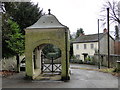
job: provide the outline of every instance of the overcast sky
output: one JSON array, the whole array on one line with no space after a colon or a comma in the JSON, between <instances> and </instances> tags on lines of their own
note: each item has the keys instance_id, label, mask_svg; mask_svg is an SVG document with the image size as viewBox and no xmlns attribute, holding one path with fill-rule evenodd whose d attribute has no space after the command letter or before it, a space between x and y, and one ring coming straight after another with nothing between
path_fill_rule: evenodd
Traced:
<instances>
[{"instance_id":1,"label":"overcast sky","mask_svg":"<svg viewBox=\"0 0 120 90\"><path fill-rule=\"evenodd\" d=\"M48 9L51 9L51 13L56 16L59 21L64 25L68 26L70 30L71 33L76 32L78 28L83 28L83 29L86 35L87 34L92 34L97 33L97 20L99 17L101 9L103 5L106 1L107 0L32 0L33 2L37 2L39 3L39 7L42 9L43 7L43 11L47 13L46 14L48 13ZM100 29L100 33L101 32L104 30L102 29L107 27L106 26L102 26ZM111 29L110 27L110 31L114 31L114 29L113 25ZM103 22L99 23L102 24L102 23ZM118 1L120 0L116 0Z\"/></svg>"}]
</instances>

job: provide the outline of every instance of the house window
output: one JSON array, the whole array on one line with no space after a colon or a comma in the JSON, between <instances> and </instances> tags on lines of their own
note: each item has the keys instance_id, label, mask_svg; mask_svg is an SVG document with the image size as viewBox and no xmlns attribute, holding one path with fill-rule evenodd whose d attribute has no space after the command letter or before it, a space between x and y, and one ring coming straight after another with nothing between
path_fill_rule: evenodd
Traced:
<instances>
[{"instance_id":1,"label":"house window","mask_svg":"<svg viewBox=\"0 0 120 90\"><path fill-rule=\"evenodd\" d=\"M80 55L77 54L76 57L78 59L80 59Z\"/></svg>"},{"instance_id":2,"label":"house window","mask_svg":"<svg viewBox=\"0 0 120 90\"><path fill-rule=\"evenodd\" d=\"M94 44L91 44L91 49L95 48L94 47Z\"/></svg>"},{"instance_id":3,"label":"house window","mask_svg":"<svg viewBox=\"0 0 120 90\"><path fill-rule=\"evenodd\" d=\"M77 51L79 49L79 45L77 43L76 47Z\"/></svg>"},{"instance_id":4,"label":"house window","mask_svg":"<svg viewBox=\"0 0 120 90\"><path fill-rule=\"evenodd\" d=\"M84 49L87 49L87 45L85 43L84 45Z\"/></svg>"}]
</instances>

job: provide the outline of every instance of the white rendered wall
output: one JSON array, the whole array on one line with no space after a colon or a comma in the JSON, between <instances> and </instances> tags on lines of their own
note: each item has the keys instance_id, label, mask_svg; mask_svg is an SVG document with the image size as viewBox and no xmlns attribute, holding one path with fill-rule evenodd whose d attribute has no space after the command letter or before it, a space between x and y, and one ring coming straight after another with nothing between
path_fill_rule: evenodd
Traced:
<instances>
[{"instance_id":1,"label":"white rendered wall","mask_svg":"<svg viewBox=\"0 0 120 90\"><path fill-rule=\"evenodd\" d=\"M81 54L86 53L88 53L89 56L93 56L95 52L95 50L98 50L98 42L91 42L89 43L74 43L73 46L73 52L74 56L79 55L80 55L80 59L79 57L80 60L84 60L84 55ZM86 44L87 48L85 50L84 48L84 44ZM91 49L91 44L95 45L93 46L95 47ZM76 45L79 45L79 49L76 48Z\"/></svg>"}]
</instances>

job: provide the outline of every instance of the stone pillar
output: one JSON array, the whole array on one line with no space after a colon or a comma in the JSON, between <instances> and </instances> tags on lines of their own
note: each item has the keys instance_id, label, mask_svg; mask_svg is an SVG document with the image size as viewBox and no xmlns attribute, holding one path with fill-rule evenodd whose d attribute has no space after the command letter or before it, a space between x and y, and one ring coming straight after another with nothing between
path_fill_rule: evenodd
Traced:
<instances>
[{"instance_id":1,"label":"stone pillar","mask_svg":"<svg viewBox=\"0 0 120 90\"><path fill-rule=\"evenodd\" d=\"M41 54L42 50L39 50L39 57L40 55L39 60L39 64L40 72L41 74L41 69L42 65L41 60Z\"/></svg>"},{"instance_id":2,"label":"stone pillar","mask_svg":"<svg viewBox=\"0 0 120 90\"><path fill-rule=\"evenodd\" d=\"M36 53L37 54L36 59L36 69L39 69L40 67L40 51L38 46Z\"/></svg>"},{"instance_id":3,"label":"stone pillar","mask_svg":"<svg viewBox=\"0 0 120 90\"><path fill-rule=\"evenodd\" d=\"M63 81L66 80L66 63L65 52L66 51L62 50L62 54L61 61L62 59L61 63L62 67L60 68L62 68L61 73L61 78Z\"/></svg>"},{"instance_id":4,"label":"stone pillar","mask_svg":"<svg viewBox=\"0 0 120 90\"><path fill-rule=\"evenodd\" d=\"M34 69L38 68L37 67L37 59L38 53L37 55L38 51L37 53L37 48L35 48L34 56L33 57Z\"/></svg>"},{"instance_id":5,"label":"stone pillar","mask_svg":"<svg viewBox=\"0 0 120 90\"><path fill-rule=\"evenodd\" d=\"M32 79L33 74L34 70L33 59L32 55L33 56L32 54L33 53L27 50L26 51L25 55L26 61L26 74L27 78Z\"/></svg>"}]
</instances>

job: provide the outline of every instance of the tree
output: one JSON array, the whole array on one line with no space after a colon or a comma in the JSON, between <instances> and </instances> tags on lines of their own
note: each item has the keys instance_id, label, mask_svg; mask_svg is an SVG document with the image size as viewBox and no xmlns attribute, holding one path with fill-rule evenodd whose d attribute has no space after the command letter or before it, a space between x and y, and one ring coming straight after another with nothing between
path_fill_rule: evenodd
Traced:
<instances>
[{"instance_id":1,"label":"tree","mask_svg":"<svg viewBox=\"0 0 120 90\"><path fill-rule=\"evenodd\" d=\"M72 59L73 55L73 43L72 43L75 39L74 35L75 36L74 34L71 35L70 33L70 50L69 55L70 53L70 59Z\"/></svg>"},{"instance_id":2,"label":"tree","mask_svg":"<svg viewBox=\"0 0 120 90\"><path fill-rule=\"evenodd\" d=\"M17 22L17 23L20 27L22 33L25 34L24 29L29 26L30 26L36 22L43 14L42 11L44 11L39 9L41 8L39 8L37 3L36 5L31 2L5 2L6 13L9 13L9 15L13 21Z\"/></svg>"},{"instance_id":3,"label":"tree","mask_svg":"<svg viewBox=\"0 0 120 90\"><path fill-rule=\"evenodd\" d=\"M70 54L69 52L70 56L70 60L72 58L73 54L73 44L74 43L70 42Z\"/></svg>"},{"instance_id":4,"label":"tree","mask_svg":"<svg viewBox=\"0 0 120 90\"><path fill-rule=\"evenodd\" d=\"M119 40L119 29L117 25L115 27L115 39L118 40Z\"/></svg>"},{"instance_id":5,"label":"tree","mask_svg":"<svg viewBox=\"0 0 120 90\"><path fill-rule=\"evenodd\" d=\"M3 32L2 39L2 52L3 50L2 57L4 58L8 58L14 56L16 56L18 70L19 72L19 55L21 55L24 51L24 41L25 43L24 36L25 32L24 31L25 28L35 23L40 17L41 15L42 17L42 9L41 11L38 7L38 4L35 5L31 2L4 2L5 6L6 12L3 19L3 25L2 30L3 30L2 34Z\"/></svg>"},{"instance_id":6,"label":"tree","mask_svg":"<svg viewBox=\"0 0 120 90\"><path fill-rule=\"evenodd\" d=\"M3 36L2 44L3 44L2 48L3 54L2 53L3 56L1 57L5 57L8 58L14 56L16 56L17 64L17 70L19 73L19 55L21 55L24 51L24 36L23 36L21 32L20 34L20 29L18 24L10 19L6 20L8 21L4 21L3 26L3 34L2 38Z\"/></svg>"},{"instance_id":7,"label":"tree","mask_svg":"<svg viewBox=\"0 0 120 90\"><path fill-rule=\"evenodd\" d=\"M10 39L9 35L7 34L12 34L11 31L11 30L8 23L8 18L7 14L4 14L2 17L3 21L2 19L2 58L8 58L13 56L16 54L8 47L8 43L5 42Z\"/></svg>"},{"instance_id":8,"label":"tree","mask_svg":"<svg viewBox=\"0 0 120 90\"><path fill-rule=\"evenodd\" d=\"M20 54L22 54L24 51L24 45L23 47L24 43L23 45L24 41L23 38L25 37L21 34L23 33L20 33L20 29L18 24L15 22L9 19L8 20L9 29L11 30L11 33L10 33L6 36L10 37L6 40L4 41L9 45L7 47L11 49L14 53L15 55Z\"/></svg>"},{"instance_id":9,"label":"tree","mask_svg":"<svg viewBox=\"0 0 120 90\"><path fill-rule=\"evenodd\" d=\"M73 39L72 35L70 33L70 40Z\"/></svg>"},{"instance_id":10,"label":"tree","mask_svg":"<svg viewBox=\"0 0 120 90\"><path fill-rule=\"evenodd\" d=\"M23 41L24 37L20 31L19 25L15 22L8 18L7 14L3 16L3 20L2 31L2 53L3 51L2 56L4 58L8 58L13 56L17 54L22 54L24 51L24 39Z\"/></svg>"},{"instance_id":11,"label":"tree","mask_svg":"<svg viewBox=\"0 0 120 90\"><path fill-rule=\"evenodd\" d=\"M12 34L11 31L12 33L12 29L9 27L8 20L8 19L13 20L11 21L16 22L17 26L18 24L19 26L20 31L23 35L25 34L23 29L31 25L37 21L38 19L42 14L42 9L41 11L38 7L38 3L37 5L32 4L34 3L28 2L6 2L4 3L5 5L6 12L3 16L3 28L2 28L3 30L2 35L3 33L2 38L2 42L3 46L2 48L3 54L2 52L3 59L4 57L7 58L13 56L15 52L12 51L14 50L11 50L13 47L10 48L8 44L8 43L5 42L6 38L8 41L9 37L9 34ZM23 36L22 40L24 41L24 36ZM24 44L23 47L24 49Z\"/></svg>"},{"instance_id":12,"label":"tree","mask_svg":"<svg viewBox=\"0 0 120 90\"><path fill-rule=\"evenodd\" d=\"M45 58L51 59L51 57L54 59L56 59L60 57L61 57L61 50L57 47L52 44L49 44L45 45L45 46L42 51L43 51L43 54L47 57Z\"/></svg>"},{"instance_id":13,"label":"tree","mask_svg":"<svg viewBox=\"0 0 120 90\"><path fill-rule=\"evenodd\" d=\"M76 37L75 38L79 37L79 36L84 34L84 32L82 28L78 29L76 33Z\"/></svg>"},{"instance_id":14,"label":"tree","mask_svg":"<svg viewBox=\"0 0 120 90\"><path fill-rule=\"evenodd\" d=\"M102 12L106 12L106 8L109 8L110 10L110 21L112 22L116 22L120 24L120 17L119 19L120 8L118 6L118 2L116 1L111 1L113 2L108 1L104 4L103 5L101 13ZM101 15L104 21L107 19L106 16L107 15ZM105 25L105 22L104 23Z\"/></svg>"}]
</instances>

